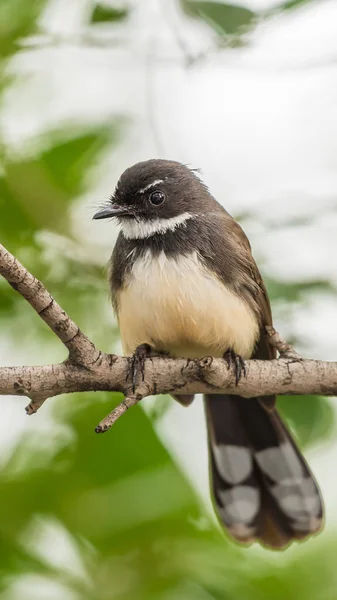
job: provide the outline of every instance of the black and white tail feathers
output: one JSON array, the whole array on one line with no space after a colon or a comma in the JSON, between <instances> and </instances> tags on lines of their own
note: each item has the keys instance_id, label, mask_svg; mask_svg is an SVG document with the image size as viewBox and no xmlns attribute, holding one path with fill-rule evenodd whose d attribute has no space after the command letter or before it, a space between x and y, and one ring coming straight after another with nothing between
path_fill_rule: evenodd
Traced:
<instances>
[{"instance_id":1,"label":"black and white tail feathers","mask_svg":"<svg viewBox=\"0 0 337 600\"><path fill-rule=\"evenodd\" d=\"M321 528L323 519L323 506L320 491L303 457L275 409L268 410L257 398L249 399L236 396L208 395L205 399L209 444L211 475L216 512L220 520L232 537L238 541L247 543L257 540L267 547L282 548L295 539L301 539L316 533Z\"/></svg>"}]
</instances>

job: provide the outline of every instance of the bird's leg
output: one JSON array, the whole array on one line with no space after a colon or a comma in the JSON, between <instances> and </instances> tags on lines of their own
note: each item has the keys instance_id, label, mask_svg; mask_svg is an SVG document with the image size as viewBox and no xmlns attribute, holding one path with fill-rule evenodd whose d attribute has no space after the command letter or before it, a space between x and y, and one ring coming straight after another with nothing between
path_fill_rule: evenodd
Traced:
<instances>
[{"instance_id":1,"label":"bird's leg","mask_svg":"<svg viewBox=\"0 0 337 600\"><path fill-rule=\"evenodd\" d=\"M241 355L237 354L230 348L224 353L223 358L227 363L228 369L232 368L235 375L235 380L237 386L242 376L242 374L246 377L246 370L245 363Z\"/></svg>"},{"instance_id":2,"label":"bird's leg","mask_svg":"<svg viewBox=\"0 0 337 600\"><path fill-rule=\"evenodd\" d=\"M127 380L131 378L132 384L132 388L134 394L135 391L139 374L141 374L142 380L144 382L145 366L145 359L150 356L151 352L151 348L149 344L144 343L140 345L136 348L134 353L129 359L129 366L127 374Z\"/></svg>"}]
</instances>

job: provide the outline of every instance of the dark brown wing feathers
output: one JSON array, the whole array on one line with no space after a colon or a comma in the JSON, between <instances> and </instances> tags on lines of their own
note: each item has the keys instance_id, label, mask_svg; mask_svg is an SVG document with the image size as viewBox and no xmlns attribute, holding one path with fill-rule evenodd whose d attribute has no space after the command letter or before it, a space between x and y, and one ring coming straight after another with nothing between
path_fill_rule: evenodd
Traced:
<instances>
[{"instance_id":1,"label":"dark brown wing feathers","mask_svg":"<svg viewBox=\"0 0 337 600\"><path fill-rule=\"evenodd\" d=\"M219 519L235 540L248 543L258 539L265 546L277 549L285 548L293 539L302 539L319 531L323 522L323 505L320 491L306 462L292 437L274 407L276 397L247 398L225 395L210 395L205 397L205 404L209 441L210 470L215 508ZM240 226L225 213L226 226L237 261L237 276L233 284L237 291L257 312L260 324L260 337L252 358L269 360L276 357L276 353L269 343L264 327L273 324L269 300L263 281L252 255L249 242Z\"/></svg>"}]
</instances>

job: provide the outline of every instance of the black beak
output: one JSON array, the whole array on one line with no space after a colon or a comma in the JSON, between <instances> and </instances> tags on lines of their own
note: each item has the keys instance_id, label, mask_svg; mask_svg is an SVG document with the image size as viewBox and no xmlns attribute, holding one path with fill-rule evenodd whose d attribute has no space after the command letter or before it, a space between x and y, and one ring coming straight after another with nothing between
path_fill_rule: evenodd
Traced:
<instances>
[{"instance_id":1,"label":"black beak","mask_svg":"<svg viewBox=\"0 0 337 600\"><path fill-rule=\"evenodd\" d=\"M102 209L96 213L93 217L94 220L103 219L123 216L130 214L130 211L126 208L122 206L114 204L111 204L111 205Z\"/></svg>"}]
</instances>

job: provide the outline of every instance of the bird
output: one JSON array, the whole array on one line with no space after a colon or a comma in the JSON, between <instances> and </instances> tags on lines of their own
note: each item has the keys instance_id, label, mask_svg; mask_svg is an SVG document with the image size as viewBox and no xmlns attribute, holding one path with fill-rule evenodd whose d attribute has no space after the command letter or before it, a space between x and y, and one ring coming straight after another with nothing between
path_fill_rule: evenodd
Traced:
<instances>
[{"instance_id":1,"label":"bird","mask_svg":"<svg viewBox=\"0 0 337 600\"><path fill-rule=\"evenodd\" d=\"M242 228L212 195L197 171L177 161L151 158L131 166L122 173L108 202L94 215L94 219L116 219L121 227L109 264L109 282L113 306L117 317L124 353L137 368L150 353L190 359L199 359L206 356L222 358L235 372L237 382L245 373L245 359L273 360L277 353L271 345L265 328L272 325L271 307L266 288L252 254L250 243ZM319 532L324 522L323 500L317 483L293 437L277 411L275 396L248 398L227 394L206 394L204 398L209 454L211 492L214 509L219 521L232 539L247 546L255 541L268 548L279 550ZM187 406L193 401L193 395L173 395L182 405Z\"/></svg>"}]
</instances>

